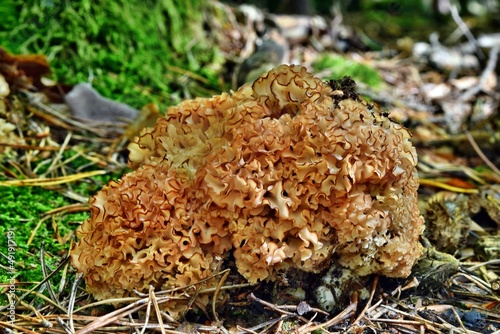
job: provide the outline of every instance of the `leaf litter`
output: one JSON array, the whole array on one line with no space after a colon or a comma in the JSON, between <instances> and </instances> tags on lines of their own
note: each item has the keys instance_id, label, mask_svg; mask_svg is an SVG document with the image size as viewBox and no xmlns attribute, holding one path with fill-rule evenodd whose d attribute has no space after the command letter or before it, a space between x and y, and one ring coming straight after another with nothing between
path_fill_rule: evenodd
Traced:
<instances>
[{"instance_id":1,"label":"leaf litter","mask_svg":"<svg viewBox=\"0 0 500 334\"><path fill-rule=\"evenodd\" d=\"M331 28L349 29L337 21L328 22L323 18L304 20L265 14L255 8L255 16L248 15L248 9L213 3L206 13L208 25L215 30L211 41L220 49L227 64L226 80L234 84L248 62L255 68L255 61L247 61L260 49L254 45L262 38L268 38L280 48L288 47L286 62L298 62L324 75L325 81L343 73L335 73L324 51L344 49L335 66L344 59L350 68L355 63L371 70L349 73L376 73L368 77L355 77L358 92L391 112L389 116L411 129L418 152L421 183L419 203L427 228L424 238L425 254L407 279L391 279L375 276L368 281L369 298L363 301L353 293L351 303L340 312L330 313L308 304L307 298L297 303L281 305L267 298L276 293L269 284L251 285L224 271L215 275L219 282L217 289L200 289L196 284L168 291L154 291L124 300L92 301L84 290L81 279L68 264L68 251L73 240L59 233L57 221L63 214L88 211L87 198L112 176L117 177L126 170L126 143L144 127L152 124L161 114L154 104L146 105L133 123L97 125L73 118L61 92L62 84L47 83L45 77L51 70L44 55L16 55L0 50L0 125L1 187L37 187L59 193L73 203L48 210L38 219L37 227L52 220L56 237L66 251L50 255L43 245L37 246L44 279L38 282L17 282L18 294L9 296L7 303L15 304L16 320L9 323L7 306L1 307L1 326L8 332L32 333L149 332L176 333L310 333L314 332L335 333L500 333L500 238L498 233L500 225L500 138L496 65L498 50L495 46L488 51L484 68L465 69L463 74L448 75L446 64L435 64L441 58L416 51L411 55L358 50L354 31L347 35L347 49ZM212 296L213 304L199 314L186 314L186 321L179 323L161 311L159 305L180 298L194 304L200 293ZM302 35L286 36L278 29L279 41L261 34L265 20L271 20L278 27L284 22L301 27ZM189 80L204 81L195 73L175 68ZM431 54L443 52L443 46L429 43ZM221 301L217 297L220 290L230 291L229 298ZM112 309L117 302L126 302L128 306ZM33 228L29 243L37 234L38 228ZM47 258L57 258L49 266ZM381 84L368 84L381 78ZM8 284L3 284L1 288L8 292ZM96 179L96 175L104 175L106 179Z\"/></svg>"}]
</instances>

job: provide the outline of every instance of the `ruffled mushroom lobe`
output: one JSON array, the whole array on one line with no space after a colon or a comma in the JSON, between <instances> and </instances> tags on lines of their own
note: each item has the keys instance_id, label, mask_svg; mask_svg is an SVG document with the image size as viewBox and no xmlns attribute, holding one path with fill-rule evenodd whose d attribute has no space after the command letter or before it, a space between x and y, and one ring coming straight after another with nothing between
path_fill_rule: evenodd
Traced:
<instances>
[{"instance_id":1,"label":"ruffled mushroom lobe","mask_svg":"<svg viewBox=\"0 0 500 334\"><path fill-rule=\"evenodd\" d=\"M131 166L137 169L116 182L111 182L90 200L92 216L76 230L79 240L72 252L73 265L84 274L88 290L97 298L129 295L133 289L146 292L149 285L163 289L194 283L213 274L216 269L216 259L232 252L238 272L250 282L274 279L277 271L293 268L318 273L331 263L337 263L359 275L379 274L394 277L406 277L421 254L419 238L423 231L423 220L417 206L417 190L419 183L416 169L417 157L406 128L392 122L349 90L350 96L339 98L341 91L308 73L304 67L282 65L230 94L187 101L168 109L164 118L159 119L155 127L144 129L129 147Z\"/></svg>"}]
</instances>

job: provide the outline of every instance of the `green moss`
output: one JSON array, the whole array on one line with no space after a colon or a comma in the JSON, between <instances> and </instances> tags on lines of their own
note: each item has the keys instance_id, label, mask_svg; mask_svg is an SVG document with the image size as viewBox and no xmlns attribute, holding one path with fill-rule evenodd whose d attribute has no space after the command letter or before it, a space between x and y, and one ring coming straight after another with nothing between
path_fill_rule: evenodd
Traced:
<instances>
[{"instance_id":1,"label":"green moss","mask_svg":"<svg viewBox=\"0 0 500 334\"><path fill-rule=\"evenodd\" d=\"M0 282L9 282L11 278L15 278L17 282L29 284L21 285L27 289L43 279L40 257L40 251L43 244L46 263L51 271L55 269L69 249L70 239L77 225L89 217L89 212L70 213L62 212L46 217L46 212L75 203L55 190L49 190L39 187L30 187L0 186L0 233L0 265L4 269L0 273ZM116 172L94 177L90 180L80 181L65 185L83 197L87 197L95 193L111 179L117 179L122 175L123 171ZM66 165L69 170L88 163L89 161L81 156ZM57 284L61 281L61 272L51 279L51 284L57 288ZM69 158L77 153L73 149L63 153L64 158ZM14 257L14 272L10 271L9 254ZM9 239L15 243L15 247L9 251ZM0 305L5 297L5 296L0 297ZM29 244L29 239L34 236ZM0 180L6 178L0 176Z\"/></svg>"},{"instance_id":2,"label":"green moss","mask_svg":"<svg viewBox=\"0 0 500 334\"><path fill-rule=\"evenodd\" d=\"M86 219L88 215L84 213L73 214L62 217L54 216L54 221L50 219L45 220L39 227L33 240L28 247L28 241L43 215L49 211L70 204L70 201L58 193L37 187L10 187L0 186L0 196L3 200L0 204L0 219L3 223L0 227L0 250L1 254L7 254L7 231L12 230L14 234L13 238L17 245L15 254L16 260L17 278L24 282L37 281L41 280L41 274L38 254L42 243L44 243L46 252L49 257L54 256L59 259L58 254L66 250L68 245L59 243L55 234L56 228L60 236L65 236L74 230L74 226L70 226L69 223ZM6 266L5 258L0 256L0 263ZM36 270L26 270L35 266Z\"/></svg>"},{"instance_id":3,"label":"green moss","mask_svg":"<svg viewBox=\"0 0 500 334\"><path fill-rule=\"evenodd\" d=\"M379 73L374 69L368 66L345 58L337 55L326 54L320 57L312 64L316 72L328 70L332 72L328 74L333 78L341 78L345 76L349 76L357 82L362 82L374 89L376 89L380 87L382 83L382 79Z\"/></svg>"},{"instance_id":4,"label":"green moss","mask_svg":"<svg viewBox=\"0 0 500 334\"><path fill-rule=\"evenodd\" d=\"M13 0L3 0L0 4L0 17L2 17L2 20L0 20L0 30L7 30L13 29L16 25L18 21L17 20L17 14L15 6Z\"/></svg>"},{"instance_id":5,"label":"green moss","mask_svg":"<svg viewBox=\"0 0 500 334\"><path fill-rule=\"evenodd\" d=\"M173 98L172 93L186 89L191 95L208 94L221 91L219 73L223 59L218 51L205 36L202 13L207 4L206 0L95 1L87 0L65 1L33 0L11 0L0 7L0 13L5 12L8 19L0 24L0 40L7 49L14 53L37 53L47 55L57 81L72 84L88 81L90 72L95 78L93 84L103 95L123 101L138 108L152 100L163 106L178 102L179 97ZM178 80L182 75L171 68L194 73L203 77L202 81Z\"/></svg>"}]
</instances>

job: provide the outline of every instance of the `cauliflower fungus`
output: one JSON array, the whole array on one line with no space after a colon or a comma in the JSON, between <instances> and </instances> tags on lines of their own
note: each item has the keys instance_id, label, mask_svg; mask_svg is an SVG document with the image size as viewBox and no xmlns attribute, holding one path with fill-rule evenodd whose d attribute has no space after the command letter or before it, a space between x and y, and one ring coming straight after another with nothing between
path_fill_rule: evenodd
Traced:
<instances>
[{"instance_id":1,"label":"cauliflower fungus","mask_svg":"<svg viewBox=\"0 0 500 334\"><path fill-rule=\"evenodd\" d=\"M378 110L355 96L347 95L308 73L304 67L282 65L230 94L187 101L168 109L164 118L159 119L155 127L144 129L129 147L131 166L136 169L117 182L112 181L90 200L91 217L77 229L78 242L71 253L73 265L84 274L88 291L99 299L130 295L133 289L147 292L149 285L163 289L194 283L212 275L219 265L218 259L232 252L238 272L250 282L272 279L277 271L292 267L311 272L319 272L331 263L338 263L359 275L378 274L394 277L406 277L422 252L418 239L424 228L417 204L417 155L409 140L410 132L380 114Z\"/></svg>"}]
</instances>

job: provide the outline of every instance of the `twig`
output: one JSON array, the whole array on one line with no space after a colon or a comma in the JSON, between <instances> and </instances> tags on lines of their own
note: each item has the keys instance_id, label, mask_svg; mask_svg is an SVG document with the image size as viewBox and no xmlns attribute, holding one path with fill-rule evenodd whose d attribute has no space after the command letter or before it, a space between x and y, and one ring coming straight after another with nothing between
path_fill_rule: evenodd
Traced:
<instances>
[{"instance_id":1,"label":"twig","mask_svg":"<svg viewBox=\"0 0 500 334\"><path fill-rule=\"evenodd\" d=\"M69 299L68 308L68 318L69 326L73 333L74 333L75 330L73 322L73 313L77 290L80 283L83 277L83 273L78 273L76 276L74 283L72 287Z\"/></svg>"},{"instance_id":2,"label":"twig","mask_svg":"<svg viewBox=\"0 0 500 334\"><path fill-rule=\"evenodd\" d=\"M257 297L252 293L250 293L250 295L248 297L249 300L255 301L273 310L283 314L286 315L296 315L295 313L289 312L281 309L275 305L266 301L263 300Z\"/></svg>"},{"instance_id":3,"label":"twig","mask_svg":"<svg viewBox=\"0 0 500 334\"><path fill-rule=\"evenodd\" d=\"M30 246L34 238L35 237L38 230L42 224L43 223L49 219L50 219L50 216L46 216L41 218L35 227L31 232L27 242L27 246Z\"/></svg>"},{"instance_id":4,"label":"twig","mask_svg":"<svg viewBox=\"0 0 500 334\"><path fill-rule=\"evenodd\" d=\"M61 177L47 178L38 178L18 180L14 180L0 181L0 186L49 186L62 184L79 180L84 178L88 178L94 176L107 174L108 172L104 170L98 170L94 171L86 172Z\"/></svg>"},{"instance_id":5,"label":"twig","mask_svg":"<svg viewBox=\"0 0 500 334\"><path fill-rule=\"evenodd\" d=\"M453 326L447 323L444 323L440 324L433 321L428 320L417 315L411 314L407 312L402 311L390 306L385 305L381 305L381 307L385 308L391 311L398 313L407 317L414 320L423 322L423 324L432 326L432 325L439 328L444 328L449 330L456 327ZM383 319L372 319L373 321L380 322L390 322L407 321L409 320L405 320ZM479 334L478 332L470 331L469 329L469 333Z\"/></svg>"},{"instance_id":6,"label":"twig","mask_svg":"<svg viewBox=\"0 0 500 334\"><path fill-rule=\"evenodd\" d=\"M217 276L225 273L225 270L203 279L199 281L188 285L160 291L156 292L156 297L168 294L169 296L173 292L184 290L191 287L195 287L200 284L205 282ZM253 286L256 284L248 283L244 283L242 284L237 284L228 286L224 286L219 289L221 290L225 290L243 288ZM213 287L211 288L202 289L199 293L203 294L208 293L213 293L217 287ZM135 294L136 294L140 297L147 297L149 295L136 290L133 290Z\"/></svg>"},{"instance_id":7,"label":"twig","mask_svg":"<svg viewBox=\"0 0 500 334\"><path fill-rule=\"evenodd\" d=\"M227 269L220 273L224 274L223 275L219 281L214 292L214 294L212 302L212 313L213 311L215 321L218 323L220 322L218 315L216 311L216 304L218 295L220 291L222 285L225 281L229 275L230 271L230 269Z\"/></svg>"},{"instance_id":8,"label":"twig","mask_svg":"<svg viewBox=\"0 0 500 334\"><path fill-rule=\"evenodd\" d=\"M69 257L67 257L63 259L63 260L56 269L40 282L37 284L31 289L21 296L16 303L16 305L20 302L30 294L37 289L42 285L45 283L56 274L57 274L66 263L69 259ZM59 309L65 313L67 313L67 310L62 306L55 304Z\"/></svg>"},{"instance_id":9,"label":"twig","mask_svg":"<svg viewBox=\"0 0 500 334\"><path fill-rule=\"evenodd\" d=\"M484 281L477 277L475 277L466 273L460 272L450 277L450 282L455 282L456 278L462 277L477 285L478 287L487 293L491 293L492 292L490 287L488 283ZM458 284L458 281L457 283L458 286L461 286L461 284Z\"/></svg>"},{"instance_id":10,"label":"twig","mask_svg":"<svg viewBox=\"0 0 500 334\"><path fill-rule=\"evenodd\" d=\"M325 315L327 316L330 315L329 313L321 309L310 307L308 304L308 308L307 312L313 312ZM284 310L290 309L295 311L297 310L299 306L297 305L279 305L278 307L281 309L286 309ZM305 311L304 313L306 313Z\"/></svg>"},{"instance_id":11,"label":"twig","mask_svg":"<svg viewBox=\"0 0 500 334\"><path fill-rule=\"evenodd\" d=\"M387 92L375 92L367 88L365 89L361 88L357 90L360 94L367 96L371 99L375 101L379 102L385 105L390 105L398 107L403 107L417 111L428 112L433 112L437 110L437 107L416 101L406 100L396 97Z\"/></svg>"},{"instance_id":12,"label":"twig","mask_svg":"<svg viewBox=\"0 0 500 334\"><path fill-rule=\"evenodd\" d=\"M149 298L147 302L146 313L144 317L145 318L144 323L140 332L140 334L144 334L149 322L150 317L150 313L152 302L151 296L154 295L154 288L151 284L149 287Z\"/></svg>"},{"instance_id":13,"label":"twig","mask_svg":"<svg viewBox=\"0 0 500 334\"><path fill-rule=\"evenodd\" d=\"M132 327L136 334L139 334L140 333L139 329L134 326L135 324L134 318L133 318L132 314L128 314L128 318L130 323L131 323L131 327Z\"/></svg>"},{"instance_id":14,"label":"twig","mask_svg":"<svg viewBox=\"0 0 500 334\"><path fill-rule=\"evenodd\" d=\"M178 323L172 316L168 314L164 311L160 311L161 316L166 319L168 319L166 320L172 323Z\"/></svg>"},{"instance_id":15,"label":"twig","mask_svg":"<svg viewBox=\"0 0 500 334\"><path fill-rule=\"evenodd\" d=\"M76 151L76 153L63 161L59 161L58 163L51 167L55 169L56 168L61 168L73 161L81 157L83 157L89 160L91 160L87 158L89 157L84 155L82 151L77 150L74 148L71 150ZM93 161L91 161L91 162L84 165L85 167L86 168L90 166L97 164ZM77 168L77 171L80 171L85 168L82 168L81 166Z\"/></svg>"},{"instance_id":16,"label":"twig","mask_svg":"<svg viewBox=\"0 0 500 334\"><path fill-rule=\"evenodd\" d=\"M492 169L499 177L500 175L500 171L486 156L479 147L473 137L468 130L467 131L466 129L465 134L471 145L476 152L486 165Z\"/></svg>"},{"instance_id":17,"label":"twig","mask_svg":"<svg viewBox=\"0 0 500 334\"><path fill-rule=\"evenodd\" d=\"M424 185L429 186L440 188L450 191L458 193L462 193L475 194L479 193L479 189L470 189L455 187L439 181L422 178L420 180L420 185Z\"/></svg>"},{"instance_id":18,"label":"twig","mask_svg":"<svg viewBox=\"0 0 500 334\"><path fill-rule=\"evenodd\" d=\"M115 303L120 304L128 302L136 302L141 300L144 298L134 297L127 297L123 298L118 298L108 299L91 303L82 306L74 311L74 313L79 313L84 310L90 308L94 308L101 305L111 305Z\"/></svg>"},{"instance_id":19,"label":"twig","mask_svg":"<svg viewBox=\"0 0 500 334\"><path fill-rule=\"evenodd\" d=\"M462 321L455 308L456 307L452 307L451 309L455 316L457 320L457 321L462 329L466 333L468 333L468 331L464 325Z\"/></svg>"},{"instance_id":20,"label":"twig","mask_svg":"<svg viewBox=\"0 0 500 334\"><path fill-rule=\"evenodd\" d=\"M61 306L56 304L49 298L43 294L37 291L33 291L30 293L34 296L39 298L51 305L52 305L57 308ZM16 305L19 304L24 307L31 309L32 309L35 314L37 313L37 310L31 305L24 301L17 300ZM1 306L0 311L1 311L5 310L8 306ZM22 288L18 289L20 292L24 291L28 291L25 289L20 289ZM59 309L63 312L65 312L64 308L63 310ZM44 306L48 308L48 305Z\"/></svg>"},{"instance_id":21,"label":"twig","mask_svg":"<svg viewBox=\"0 0 500 334\"><path fill-rule=\"evenodd\" d=\"M51 163L49 167L45 173L41 174L41 177L44 177L53 171L54 167L61 159L66 148L72 136L72 132L68 132L63 143L60 148L60 149L55 157L53 158Z\"/></svg>"},{"instance_id":22,"label":"twig","mask_svg":"<svg viewBox=\"0 0 500 334\"><path fill-rule=\"evenodd\" d=\"M196 287L195 285L195 289L194 293L189 300L187 306L183 311L181 314L182 314L182 317L185 317L186 313L191 309L193 304L197 301L198 296L200 293L200 287ZM200 308L202 309L202 310L208 318L208 314L204 306ZM185 292L185 295L189 296L187 292Z\"/></svg>"},{"instance_id":23,"label":"twig","mask_svg":"<svg viewBox=\"0 0 500 334\"><path fill-rule=\"evenodd\" d=\"M465 266L469 265L473 265L471 267L467 268L469 271L473 271L483 266L491 265L492 264L496 264L500 263L500 259L493 259L495 260L491 260L484 262L482 262L478 264L467 263L463 263L461 264Z\"/></svg>"},{"instance_id":24,"label":"twig","mask_svg":"<svg viewBox=\"0 0 500 334\"><path fill-rule=\"evenodd\" d=\"M237 325L237 329L241 331L238 332L238 334L259 334L253 330L244 328L244 327Z\"/></svg>"},{"instance_id":25,"label":"twig","mask_svg":"<svg viewBox=\"0 0 500 334\"><path fill-rule=\"evenodd\" d=\"M379 307L382 302L384 302L383 298L382 300L381 298L378 302L371 306L370 307L367 311L366 313L370 313L374 310ZM381 315L378 313L376 314L374 314L376 315L370 318L375 318Z\"/></svg>"},{"instance_id":26,"label":"twig","mask_svg":"<svg viewBox=\"0 0 500 334\"><path fill-rule=\"evenodd\" d=\"M12 143L0 142L0 147L8 147L16 149L27 150L48 151L59 151L61 147L51 146L40 146L32 145L20 144Z\"/></svg>"},{"instance_id":27,"label":"twig","mask_svg":"<svg viewBox=\"0 0 500 334\"><path fill-rule=\"evenodd\" d=\"M61 327L62 327L67 334L74 334L74 330L73 330L64 322L62 318L58 317L57 320L57 321Z\"/></svg>"},{"instance_id":28,"label":"twig","mask_svg":"<svg viewBox=\"0 0 500 334\"><path fill-rule=\"evenodd\" d=\"M230 290L244 288L254 286L257 284L255 283L240 283L242 284L238 284L223 286L219 289L221 290ZM206 293L210 293L214 292L216 288L214 287L210 287L212 288L206 288L201 290L200 293L204 294Z\"/></svg>"},{"instance_id":29,"label":"twig","mask_svg":"<svg viewBox=\"0 0 500 334\"><path fill-rule=\"evenodd\" d=\"M296 315L292 314L290 315L286 315L279 318L272 319L247 329L242 327L238 325L237 328L241 330L237 333L239 334L252 333L257 333L254 331L268 326L271 326L281 321L289 319L294 317Z\"/></svg>"},{"instance_id":30,"label":"twig","mask_svg":"<svg viewBox=\"0 0 500 334\"><path fill-rule=\"evenodd\" d=\"M472 33L471 32L466 23L461 18L457 8L456 5L451 5L449 9L452 17L459 28L469 41L471 43L476 47L477 52L478 56L482 59L484 59L484 54L480 48L478 47L478 43L476 39Z\"/></svg>"},{"instance_id":31,"label":"twig","mask_svg":"<svg viewBox=\"0 0 500 334\"><path fill-rule=\"evenodd\" d=\"M307 321L307 323L300 327L302 328L306 328L312 324L313 324L313 320L314 320L317 314L315 314L311 319ZM322 332L324 332L329 333L329 332L325 330L327 329L323 329ZM300 328L298 331L300 332Z\"/></svg>"},{"instance_id":32,"label":"twig","mask_svg":"<svg viewBox=\"0 0 500 334\"><path fill-rule=\"evenodd\" d=\"M461 101L467 101L482 90L488 78L495 70L497 62L499 49L498 47L493 47L490 52L488 62L480 77L478 84L473 86L462 94L460 98Z\"/></svg>"},{"instance_id":33,"label":"twig","mask_svg":"<svg viewBox=\"0 0 500 334\"><path fill-rule=\"evenodd\" d=\"M150 300L151 300L154 307L157 318L160 328L162 334L165 334L165 331L162 318L159 307L158 302L154 293L154 287L150 285Z\"/></svg>"},{"instance_id":34,"label":"twig","mask_svg":"<svg viewBox=\"0 0 500 334\"><path fill-rule=\"evenodd\" d=\"M44 252L45 242L41 242L40 253L40 260L42 272L44 279L45 279L49 276L45 260ZM49 279L47 279L46 284L49 294L51 297L55 304L60 305L59 301L54 291L53 290Z\"/></svg>"},{"instance_id":35,"label":"twig","mask_svg":"<svg viewBox=\"0 0 500 334\"><path fill-rule=\"evenodd\" d=\"M434 324L425 319L423 319L423 321L412 320L392 319L372 319L373 321L378 322L390 323L394 324L405 325L411 325L420 326L425 325L428 321L430 324ZM426 328L429 330L433 330L434 332L441 333L441 332L436 330L432 328ZM439 326L444 326L441 324L436 324Z\"/></svg>"},{"instance_id":36,"label":"twig","mask_svg":"<svg viewBox=\"0 0 500 334\"><path fill-rule=\"evenodd\" d=\"M335 325L346 319L351 316L351 315L357 307L357 303L352 303L340 313L338 315L324 323L308 328L306 329L310 332L312 332L316 330L321 329L323 330L327 328ZM299 333L302 329L302 327L299 331Z\"/></svg>"},{"instance_id":37,"label":"twig","mask_svg":"<svg viewBox=\"0 0 500 334\"><path fill-rule=\"evenodd\" d=\"M23 327L15 325L9 322L6 322L0 321L0 328L11 328L16 330L22 333L33 334L38 334L38 332L32 331ZM13 333L17 333L15 332L10 332Z\"/></svg>"},{"instance_id":38,"label":"twig","mask_svg":"<svg viewBox=\"0 0 500 334\"><path fill-rule=\"evenodd\" d=\"M379 277L380 276L376 275L372 284L372 288L371 291L370 296L365 306L356 319L352 324L352 326L356 325L364 316L369 308L370 308L376 289L377 285L378 285Z\"/></svg>"},{"instance_id":39,"label":"twig","mask_svg":"<svg viewBox=\"0 0 500 334\"><path fill-rule=\"evenodd\" d=\"M66 285L66 280L68 271L69 263L70 262L67 262L62 271L61 281L60 282L58 292L59 297L62 293ZM72 239L70 242L70 245L68 249L71 249L73 244Z\"/></svg>"},{"instance_id":40,"label":"twig","mask_svg":"<svg viewBox=\"0 0 500 334\"><path fill-rule=\"evenodd\" d=\"M39 312L44 310L43 309L39 310L33 306L23 301L22 300L21 305L24 307L30 310L35 314L37 323L43 326L48 328L52 327L52 323L51 323ZM47 300L54 305L56 306L58 305L53 304L53 301L47 298L42 299ZM19 315L20 318L24 318L24 315L20 314ZM46 297L43 295L41 295L41 296ZM39 297L40 295L37 294Z\"/></svg>"},{"instance_id":41,"label":"twig","mask_svg":"<svg viewBox=\"0 0 500 334\"><path fill-rule=\"evenodd\" d=\"M114 311L92 322L83 328L78 331L77 334L85 334L94 332L95 330L115 321L120 317L124 316L126 314L130 314L135 312L139 310L145 306L149 302L149 298L143 298L120 309Z\"/></svg>"},{"instance_id":42,"label":"twig","mask_svg":"<svg viewBox=\"0 0 500 334\"><path fill-rule=\"evenodd\" d=\"M53 109L41 102L36 99L33 94L27 91L23 91L29 98L32 105L43 110L51 115L60 119L66 123L71 125L91 132L99 136L105 136L105 132L92 126L88 126L80 122L76 121L71 118L59 113Z\"/></svg>"},{"instance_id":43,"label":"twig","mask_svg":"<svg viewBox=\"0 0 500 334\"><path fill-rule=\"evenodd\" d=\"M278 306L258 298L252 293L249 294L248 299L255 301L261 304L266 307L270 308L272 310L276 311L285 315L295 316L295 317L303 322L307 323L310 321L309 320L300 315L296 313L289 312L284 310Z\"/></svg>"}]
</instances>

